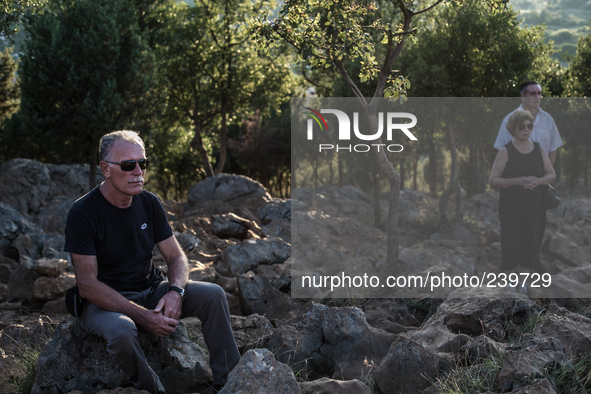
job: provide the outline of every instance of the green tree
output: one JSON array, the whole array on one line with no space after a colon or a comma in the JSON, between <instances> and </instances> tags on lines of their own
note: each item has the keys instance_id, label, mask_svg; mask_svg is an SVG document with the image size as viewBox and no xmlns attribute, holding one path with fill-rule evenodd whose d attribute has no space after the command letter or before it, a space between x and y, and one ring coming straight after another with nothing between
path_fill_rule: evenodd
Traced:
<instances>
[{"instance_id":1,"label":"green tree","mask_svg":"<svg viewBox=\"0 0 591 394\"><path fill-rule=\"evenodd\" d=\"M378 131L377 107L379 100L385 96L395 96L402 93L407 84L402 77L392 71L394 63L401 53L408 36L414 33L411 23L415 18L439 5L444 0L435 0L423 7L415 2L400 0L392 4L380 1L328 0L286 0L276 20L270 24L266 19L260 19L253 27L263 45L283 40L291 44L298 52L300 59L308 62L312 67L335 68L358 100L368 122L368 128L370 132ZM390 204L387 228L388 236L387 262L390 269L398 269L398 219L400 175L391 164L383 150L376 151L376 157L379 167L390 183ZM360 85L374 81L375 87L370 101L365 99L365 95L347 69L346 62L359 62L360 68L358 76Z\"/></svg>"},{"instance_id":2,"label":"green tree","mask_svg":"<svg viewBox=\"0 0 591 394\"><path fill-rule=\"evenodd\" d=\"M542 75L540 64L548 65L552 63L549 56L553 51L553 44L544 42L543 27L521 28L513 7L505 7L503 1L492 1L487 4L479 0L467 0L460 4L451 4L438 10L436 14L426 22L404 59L402 69L405 74L421 76L415 80L409 95L421 97L429 96L442 97L514 97L521 82ZM469 159L465 169L471 174L464 178L469 184L469 191L473 193L483 193L486 187L486 176L490 166L488 155L496 134L486 125L501 123L498 119L480 119L480 123L465 127L460 118L448 118L447 124L441 125L445 130L452 161L449 183L440 198L440 212L443 222L447 222L446 209L448 200L452 193L456 195L456 220L462 222L462 215L459 160L458 150L467 150ZM456 106L450 103L452 107L445 113L453 114ZM430 134L431 139L444 137ZM430 162L436 162L431 156Z\"/></svg>"},{"instance_id":3,"label":"green tree","mask_svg":"<svg viewBox=\"0 0 591 394\"><path fill-rule=\"evenodd\" d=\"M39 7L42 1L37 0L0 0L0 37L9 38L15 35L19 31L18 27L22 22L25 15Z\"/></svg>"},{"instance_id":4,"label":"green tree","mask_svg":"<svg viewBox=\"0 0 591 394\"><path fill-rule=\"evenodd\" d=\"M96 172L98 139L107 132L125 128L149 131L154 119L155 103L158 98L156 91L156 70L154 58L138 25L138 21L133 2L122 0L65 0L49 3L42 12L27 18L26 27L28 35L21 58L21 107L16 121L8 138L12 141L13 154L56 163L90 163L89 187L94 187Z\"/></svg>"},{"instance_id":5,"label":"green tree","mask_svg":"<svg viewBox=\"0 0 591 394\"><path fill-rule=\"evenodd\" d=\"M18 82L16 77L17 63L11 56L12 51L10 48L6 48L0 55L0 126L18 109L19 103L19 91Z\"/></svg>"},{"instance_id":6,"label":"green tree","mask_svg":"<svg viewBox=\"0 0 591 394\"><path fill-rule=\"evenodd\" d=\"M160 38L159 57L163 60L162 71L170 87L168 105L165 117L167 124L175 124L194 129L191 147L199 153L206 176L211 176L222 172L226 163L228 126L238 124L258 109L263 119L268 115L270 107L278 107L283 100L291 94L293 75L289 66L289 59L279 51L261 56L256 47L249 39L246 22L254 15L268 12L274 4L267 1L243 2L236 0L198 0L192 8L183 3L164 10L168 27ZM214 164L212 156L214 148L218 154Z\"/></svg>"},{"instance_id":7,"label":"green tree","mask_svg":"<svg viewBox=\"0 0 591 394\"><path fill-rule=\"evenodd\" d=\"M579 112L578 119L588 119L591 109L588 99L591 96L591 33L579 38L575 57L572 59L568 73L565 91L566 95L570 97L582 97L587 98L587 100L578 99L573 103L576 108L572 109ZM576 143L566 145L565 147L568 153L564 156L566 159L566 165L570 183L572 187L580 176L584 179L584 186L588 186L590 182L591 177L589 173L591 165L591 136L588 123L577 123L571 129L566 130L565 137L566 141L576 141Z\"/></svg>"}]
</instances>

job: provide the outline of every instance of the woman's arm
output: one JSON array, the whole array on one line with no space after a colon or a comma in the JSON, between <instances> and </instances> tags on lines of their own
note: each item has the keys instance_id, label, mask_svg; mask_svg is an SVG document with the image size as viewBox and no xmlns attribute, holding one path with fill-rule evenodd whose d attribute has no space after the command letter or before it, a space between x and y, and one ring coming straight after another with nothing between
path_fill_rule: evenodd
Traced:
<instances>
[{"instance_id":1,"label":"woman's arm","mask_svg":"<svg viewBox=\"0 0 591 394\"><path fill-rule=\"evenodd\" d=\"M508 159L508 152L506 148L502 147L499 151L496 157L491 170L489 178L489 185L495 188L504 188L512 186L522 186L524 187L536 177L503 178L501 177L506 167Z\"/></svg>"}]
</instances>

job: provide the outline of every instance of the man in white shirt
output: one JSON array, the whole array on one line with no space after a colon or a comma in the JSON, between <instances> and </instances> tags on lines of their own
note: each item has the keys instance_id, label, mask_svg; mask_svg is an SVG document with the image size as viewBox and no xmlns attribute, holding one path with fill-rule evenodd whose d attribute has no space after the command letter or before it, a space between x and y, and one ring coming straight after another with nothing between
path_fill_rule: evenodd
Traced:
<instances>
[{"instance_id":1,"label":"man in white shirt","mask_svg":"<svg viewBox=\"0 0 591 394\"><path fill-rule=\"evenodd\" d=\"M557 150L563 143L556 125L551 115L541 109L540 105L542 97L542 90L540 84L534 81L530 81L522 84L521 89L521 96L522 104L518 109L529 111L534 118L534 127L529 138L535 142L539 142L540 144L548 154L551 162L554 165L556 158ZM506 127L507 122L512 112L503 119L494 147L499 150L513 138Z\"/></svg>"}]
</instances>

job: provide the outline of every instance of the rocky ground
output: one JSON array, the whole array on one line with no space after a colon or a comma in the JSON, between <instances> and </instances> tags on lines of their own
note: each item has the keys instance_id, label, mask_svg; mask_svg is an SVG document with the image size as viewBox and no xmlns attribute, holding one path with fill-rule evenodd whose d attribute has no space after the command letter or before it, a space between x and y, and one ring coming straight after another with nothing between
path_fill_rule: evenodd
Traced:
<instances>
[{"instance_id":1,"label":"rocky ground","mask_svg":"<svg viewBox=\"0 0 591 394\"><path fill-rule=\"evenodd\" d=\"M191 263L190 279L214 282L226 289L235 337L243 357L222 393L478 393L572 393L590 389L591 324L589 307L591 275L591 200L584 189L549 214L542 259L556 287L556 295L531 291L525 296L504 288L451 290L436 297L425 293L409 298L326 297L322 292L306 298L291 298L293 270L303 260L319 269L341 263L344 268L359 265L381 269L385 260L386 236L373 226L374 200L351 186L293 190L293 200L273 199L260 184L242 176L219 175L191 187L186 202L164 201L171 224ZM78 166L44 165L35 161L18 159L0 165L0 392L10 392L28 368L36 368L32 393L134 393L109 357L101 340L78 330L64 308L64 291L75 282L68 254L63 252L65 216L74 200L85 192L88 170ZM401 192L400 223L400 259L407 272L493 272L501 261L495 191L465 199L466 217L463 225L438 227L436 201L419 192L408 190ZM172 336L161 341L140 330L140 341L153 368L158 371L169 393L208 393L212 376L198 318L187 318ZM304 237L305 247L292 253L292 220L298 220L293 236ZM337 247L326 241L348 239L347 248ZM155 250L155 262L165 267L163 257ZM384 212L388 202L380 201Z\"/></svg>"}]
</instances>

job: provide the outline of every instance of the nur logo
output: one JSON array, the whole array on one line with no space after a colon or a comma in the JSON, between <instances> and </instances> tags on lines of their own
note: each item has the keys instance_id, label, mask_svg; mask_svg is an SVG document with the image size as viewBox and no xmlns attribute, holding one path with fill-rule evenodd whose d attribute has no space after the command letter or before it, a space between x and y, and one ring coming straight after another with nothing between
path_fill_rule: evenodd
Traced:
<instances>
[{"instance_id":1,"label":"nur logo","mask_svg":"<svg viewBox=\"0 0 591 394\"><path fill-rule=\"evenodd\" d=\"M374 141L381 137L385 128L386 134L386 138L389 142L393 140L393 130L401 130L410 140L417 141L417 138L408 130L417 124L417 120L416 116L410 113L402 112L387 112L385 118L383 112L378 112L378 129L376 133L367 135L360 132L359 127L359 112L353 112L353 127L351 127L351 122L348 114L343 111L336 109L321 109L318 111L308 107L303 107L310 112L303 112L313 118L307 120L307 140L313 140L314 132L314 119L319 126L321 131L325 130L329 131L328 125L322 114L332 114L336 116L338 123L338 137L339 141L351 141L351 128L356 138L363 141ZM379 151L381 147L385 147L390 152L401 152L403 149L402 145L396 144L387 145L385 144L358 144L353 146L349 145L342 146L336 145L336 151L343 150L359 152L367 152L374 147ZM319 144L319 151L326 150L335 149L335 146L331 144ZM410 123L403 123L399 121L403 119L410 119ZM384 117L386 120L384 126Z\"/></svg>"}]
</instances>

